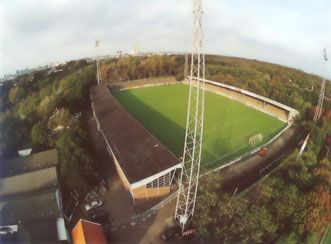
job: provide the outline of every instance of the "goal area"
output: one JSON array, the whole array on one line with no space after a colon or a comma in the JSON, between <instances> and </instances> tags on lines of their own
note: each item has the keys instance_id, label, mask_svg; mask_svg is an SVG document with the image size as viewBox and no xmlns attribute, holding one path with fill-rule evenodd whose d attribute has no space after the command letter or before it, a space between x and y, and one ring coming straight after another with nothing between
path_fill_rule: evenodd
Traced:
<instances>
[{"instance_id":1,"label":"goal area","mask_svg":"<svg viewBox=\"0 0 331 244\"><path fill-rule=\"evenodd\" d=\"M255 135L251 137L250 137L248 141L250 145L254 145L253 146L258 144L262 142L263 138L263 135L260 133L259 133Z\"/></svg>"}]
</instances>

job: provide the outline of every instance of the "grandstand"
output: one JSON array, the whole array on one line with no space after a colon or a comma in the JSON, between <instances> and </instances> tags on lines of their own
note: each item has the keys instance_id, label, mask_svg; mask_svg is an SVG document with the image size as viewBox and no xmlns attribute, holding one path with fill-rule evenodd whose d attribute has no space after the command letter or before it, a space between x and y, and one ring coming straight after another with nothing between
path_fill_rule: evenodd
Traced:
<instances>
[{"instance_id":1,"label":"grandstand","mask_svg":"<svg viewBox=\"0 0 331 244\"><path fill-rule=\"evenodd\" d=\"M160 197L170 193L170 189L176 169L180 168L180 160L158 140L151 134L120 105L110 92L106 85L99 85L91 88L91 100L93 113L97 124L98 129L102 135L107 145L107 149L115 164L119 176L124 186L130 193L135 204L140 199Z\"/></svg>"},{"instance_id":2,"label":"grandstand","mask_svg":"<svg viewBox=\"0 0 331 244\"><path fill-rule=\"evenodd\" d=\"M270 99L254 93L228 85L221 83L209 80L205 80L205 89L214 92L238 101L269 114L287 123L292 124L295 118L299 115L298 111L290 107Z\"/></svg>"},{"instance_id":3,"label":"grandstand","mask_svg":"<svg viewBox=\"0 0 331 244\"><path fill-rule=\"evenodd\" d=\"M107 145L107 149L113 160L120 178L125 188L129 191L134 203L142 199L147 199L164 196L170 193L176 171L181 168L180 159L182 153L187 95L187 87L170 78L161 78L154 80L128 82L123 85L113 84L111 88L105 85L92 87L90 93L93 112L97 126ZM284 132L293 122L299 112L292 108L248 91L212 81L206 81L207 98L205 140L203 148L202 163L203 170L212 169L229 164L231 159L237 161L243 154L252 153L260 146L273 140Z\"/></svg>"}]
</instances>

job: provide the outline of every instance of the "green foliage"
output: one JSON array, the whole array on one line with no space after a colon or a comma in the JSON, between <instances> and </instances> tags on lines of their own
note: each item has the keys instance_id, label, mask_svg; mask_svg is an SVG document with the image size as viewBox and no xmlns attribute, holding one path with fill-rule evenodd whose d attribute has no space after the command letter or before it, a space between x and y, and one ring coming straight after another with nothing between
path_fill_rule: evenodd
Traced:
<instances>
[{"instance_id":1,"label":"green foliage","mask_svg":"<svg viewBox=\"0 0 331 244\"><path fill-rule=\"evenodd\" d=\"M93 66L89 66L80 70L80 72L73 73L67 76L60 81L58 89L59 91L59 96L61 96L62 106L68 107L72 111L78 111L86 109L87 106L89 106L89 88L92 83L94 83L95 77L95 71Z\"/></svg>"},{"instance_id":2,"label":"green foliage","mask_svg":"<svg viewBox=\"0 0 331 244\"><path fill-rule=\"evenodd\" d=\"M25 99L22 99L16 106L16 111L18 115L21 119L29 119L27 120L32 121L34 120L34 116L36 116L36 112L38 101L36 96L34 95L36 94L30 94L32 95L28 95Z\"/></svg>"},{"instance_id":3,"label":"green foliage","mask_svg":"<svg viewBox=\"0 0 331 244\"><path fill-rule=\"evenodd\" d=\"M46 117L50 116L56 107L57 103L56 98L57 97L53 95L49 96L48 95L44 97L39 104L37 110L40 116L42 117Z\"/></svg>"},{"instance_id":4,"label":"green foliage","mask_svg":"<svg viewBox=\"0 0 331 244\"><path fill-rule=\"evenodd\" d=\"M17 146L20 146L25 137L25 136L27 132L27 127L23 120L22 122L18 117L11 113L5 113L4 117L0 123L0 141L4 142L4 154L5 156L9 156L14 155L15 151L17 150Z\"/></svg>"},{"instance_id":5,"label":"green foliage","mask_svg":"<svg viewBox=\"0 0 331 244\"><path fill-rule=\"evenodd\" d=\"M15 86L10 90L9 95L9 101L13 104L17 103L18 102L26 96L26 94L23 88L19 86Z\"/></svg>"},{"instance_id":6,"label":"green foliage","mask_svg":"<svg viewBox=\"0 0 331 244\"><path fill-rule=\"evenodd\" d=\"M49 134L47 128L47 126L45 120L40 120L42 121L38 121L33 127L31 132L31 136L33 144L36 148L49 144Z\"/></svg>"},{"instance_id":7,"label":"green foliage","mask_svg":"<svg viewBox=\"0 0 331 244\"><path fill-rule=\"evenodd\" d=\"M67 189L74 190L76 189L84 191L87 187L89 185L93 184L96 178L95 171L96 164L91 157L87 153L84 149L84 142L86 135L81 132L73 132L66 129L56 143L56 147L59 153L61 165L61 176L66 180L65 182Z\"/></svg>"},{"instance_id":8,"label":"green foliage","mask_svg":"<svg viewBox=\"0 0 331 244\"><path fill-rule=\"evenodd\" d=\"M101 66L101 73L102 79L109 82L124 81L136 79L149 78L159 76L172 76L178 74L178 66L182 65L181 60L177 60L175 56L166 56L155 55L148 57L123 57L116 60L112 60L109 62L103 62Z\"/></svg>"},{"instance_id":9,"label":"green foliage","mask_svg":"<svg viewBox=\"0 0 331 244\"><path fill-rule=\"evenodd\" d=\"M66 128L69 128L71 121L71 116L68 109L61 108L63 109L55 109L54 113L50 117L47 125L49 130L56 133L57 132L61 131Z\"/></svg>"},{"instance_id":10,"label":"green foliage","mask_svg":"<svg viewBox=\"0 0 331 244\"><path fill-rule=\"evenodd\" d=\"M232 197L223 192L221 188L214 186L220 179L213 175L209 175L201 180L196 206L194 224L201 238L208 241L251 243L318 243L318 238L325 230L331 220L331 162L326 159L318 162L315 152L308 149L299 160L296 160L297 152L286 158L277 171L257 184L254 188L245 194ZM317 126L317 130L328 130L329 125L323 124L322 128ZM312 134L312 140L316 140L316 134Z\"/></svg>"},{"instance_id":11,"label":"green foliage","mask_svg":"<svg viewBox=\"0 0 331 244\"><path fill-rule=\"evenodd\" d=\"M44 150L57 146L61 165L60 166L60 175L64 186L63 191L66 193L74 189L78 191L83 195L95 182L96 168L96 163L92 158L90 153L91 149L86 146L89 139L85 131L85 124L77 119L72 121L72 113L89 109L89 91L90 85L95 81L95 71L93 65L88 66L86 61L74 61L62 66L63 71L55 74L47 74L47 71L40 71L20 77L15 80L15 85L11 86L7 85L1 88L1 93L7 90L8 96L1 96L1 104L7 105L8 112L1 114L0 131L0 139L5 142L5 147L1 148L4 152L4 156L8 156L15 155L16 150L22 147L33 147L33 151Z\"/></svg>"}]
</instances>

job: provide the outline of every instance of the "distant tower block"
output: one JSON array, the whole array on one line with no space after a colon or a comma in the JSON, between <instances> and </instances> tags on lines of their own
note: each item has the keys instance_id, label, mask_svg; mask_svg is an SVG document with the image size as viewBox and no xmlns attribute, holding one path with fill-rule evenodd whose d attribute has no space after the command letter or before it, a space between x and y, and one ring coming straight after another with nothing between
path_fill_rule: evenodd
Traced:
<instances>
[{"instance_id":1,"label":"distant tower block","mask_svg":"<svg viewBox=\"0 0 331 244\"><path fill-rule=\"evenodd\" d=\"M101 78L100 69L99 58L98 54L99 40L96 40L95 44L96 50L96 56L97 72L97 83L98 85L101 84Z\"/></svg>"},{"instance_id":2,"label":"distant tower block","mask_svg":"<svg viewBox=\"0 0 331 244\"><path fill-rule=\"evenodd\" d=\"M193 217L198 186L198 180L200 171L200 167L203 132L204 114L204 97L205 93L204 89L205 67L205 57L203 51L203 47L202 4L202 0L193 0L194 25L193 42L193 48L191 58L191 68L189 80L189 96L187 118L185 140L183 156L182 167L179 184L179 190L176 207L175 218L182 229L182 233L184 232L187 225Z\"/></svg>"},{"instance_id":3,"label":"distant tower block","mask_svg":"<svg viewBox=\"0 0 331 244\"><path fill-rule=\"evenodd\" d=\"M130 55L133 56L138 56L138 47L135 45L134 45L131 51Z\"/></svg>"}]
</instances>

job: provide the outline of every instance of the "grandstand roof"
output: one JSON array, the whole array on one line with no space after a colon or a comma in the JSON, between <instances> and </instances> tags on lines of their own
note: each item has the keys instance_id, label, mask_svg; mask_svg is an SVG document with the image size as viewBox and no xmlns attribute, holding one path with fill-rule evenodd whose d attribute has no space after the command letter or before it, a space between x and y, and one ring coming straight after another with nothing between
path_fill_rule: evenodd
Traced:
<instances>
[{"instance_id":1,"label":"grandstand roof","mask_svg":"<svg viewBox=\"0 0 331 244\"><path fill-rule=\"evenodd\" d=\"M159 141L146 129L125 110L113 96L106 85L99 85L91 88L91 95L92 107L96 118L101 128L102 133L112 150L129 182L134 183L161 172L174 166L179 164L179 159Z\"/></svg>"},{"instance_id":2,"label":"grandstand roof","mask_svg":"<svg viewBox=\"0 0 331 244\"><path fill-rule=\"evenodd\" d=\"M19 223L19 221L24 222L33 222L39 220L52 218L55 219L61 217L60 212L57 201L56 196L57 187L52 187L34 192L20 194L0 199L0 225L11 225Z\"/></svg>"},{"instance_id":3,"label":"grandstand roof","mask_svg":"<svg viewBox=\"0 0 331 244\"><path fill-rule=\"evenodd\" d=\"M57 170L55 166L51 166L53 167L45 168L40 170L34 171L27 173L1 179L0 180L0 197L3 197L11 195L29 192L42 189L48 187L57 186Z\"/></svg>"}]
</instances>

